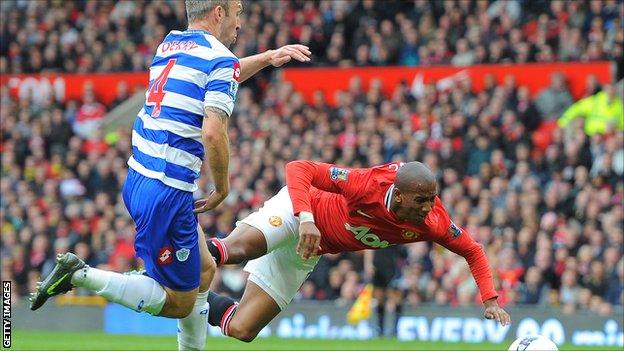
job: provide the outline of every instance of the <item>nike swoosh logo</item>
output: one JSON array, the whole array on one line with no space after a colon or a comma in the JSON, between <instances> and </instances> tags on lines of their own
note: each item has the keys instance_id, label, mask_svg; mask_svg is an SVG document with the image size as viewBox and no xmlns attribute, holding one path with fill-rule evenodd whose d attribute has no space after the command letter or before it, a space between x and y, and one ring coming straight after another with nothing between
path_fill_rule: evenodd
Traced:
<instances>
[{"instance_id":1,"label":"nike swoosh logo","mask_svg":"<svg viewBox=\"0 0 624 351\"><path fill-rule=\"evenodd\" d=\"M373 216L370 215L366 213L361 210L357 210L356 212L361 215L368 218L373 219Z\"/></svg>"},{"instance_id":2,"label":"nike swoosh logo","mask_svg":"<svg viewBox=\"0 0 624 351\"><path fill-rule=\"evenodd\" d=\"M46 292L50 295L54 293L54 289L59 285L68 274L69 273L65 273L60 279L55 282L48 288Z\"/></svg>"}]
</instances>

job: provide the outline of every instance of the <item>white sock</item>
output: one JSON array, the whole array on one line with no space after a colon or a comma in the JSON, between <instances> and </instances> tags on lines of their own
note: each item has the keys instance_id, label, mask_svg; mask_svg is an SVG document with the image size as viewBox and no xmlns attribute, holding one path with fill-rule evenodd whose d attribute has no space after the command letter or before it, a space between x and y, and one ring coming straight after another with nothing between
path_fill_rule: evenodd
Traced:
<instances>
[{"instance_id":1,"label":"white sock","mask_svg":"<svg viewBox=\"0 0 624 351\"><path fill-rule=\"evenodd\" d=\"M178 350L203 350L206 342L207 330L208 325L207 321L209 309L209 304L207 303L208 291L204 292L198 294L192 312L186 317L182 319L178 319L178 332L177 336L178 344Z\"/></svg>"},{"instance_id":2,"label":"white sock","mask_svg":"<svg viewBox=\"0 0 624 351\"><path fill-rule=\"evenodd\" d=\"M144 311L157 316L161 311L166 301L166 295L165 291L160 284L153 279L144 275L136 274L122 274L98 269L87 266L73 274L71 281L73 285L94 291L99 295L104 297L108 300L122 305L138 312Z\"/></svg>"}]
</instances>

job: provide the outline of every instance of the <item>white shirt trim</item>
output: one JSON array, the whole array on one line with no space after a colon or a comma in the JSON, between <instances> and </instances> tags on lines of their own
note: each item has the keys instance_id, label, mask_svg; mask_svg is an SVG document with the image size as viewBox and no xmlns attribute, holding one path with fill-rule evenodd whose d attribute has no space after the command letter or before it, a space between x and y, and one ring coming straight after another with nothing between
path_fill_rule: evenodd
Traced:
<instances>
[{"instance_id":1,"label":"white shirt trim","mask_svg":"<svg viewBox=\"0 0 624 351\"><path fill-rule=\"evenodd\" d=\"M164 118L153 118L146 113L144 109L138 112L138 116L143 122L143 126L145 129L161 131L168 131L185 138L192 139L203 144L202 133L202 129L188 124Z\"/></svg>"},{"instance_id":2,"label":"white shirt trim","mask_svg":"<svg viewBox=\"0 0 624 351\"><path fill-rule=\"evenodd\" d=\"M145 139L134 130L132 132L132 145L136 147L141 152L149 156L162 159L169 163L187 168L197 173L201 171L202 160L198 157L186 151L173 147L168 144L161 144Z\"/></svg>"},{"instance_id":3,"label":"white shirt trim","mask_svg":"<svg viewBox=\"0 0 624 351\"><path fill-rule=\"evenodd\" d=\"M196 191L198 188L197 184L193 183L188 183L183 181L168 177L162 172L153 171L146 168L137 161L131 156L127 162L130 167L139 173L146 177L159 180L165 184L174 188L185 191L192 192Z\"/></svg>"},{"instance_id":4,"label":"white shirt trim","mask_svg":"<svg viewBox=\"0 0 624 351\"><path fill-rule=\"evenodd\" d=\"M384 202L385 205L387 210L390 211L391 203L392 205L393 191L396 185L392 184L387 191L385 195Z\"/></svg>"}]
</instances>

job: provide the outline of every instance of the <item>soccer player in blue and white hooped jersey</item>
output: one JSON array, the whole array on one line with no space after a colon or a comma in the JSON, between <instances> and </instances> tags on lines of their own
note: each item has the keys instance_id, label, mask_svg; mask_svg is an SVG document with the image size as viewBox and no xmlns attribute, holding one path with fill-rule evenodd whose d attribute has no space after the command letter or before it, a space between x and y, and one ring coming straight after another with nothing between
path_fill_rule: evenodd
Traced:
<instances>
[{"instance_id":1,"label":"soccer player in blue and white hooped jersey","mask_svg":"<svg viewBox=\"0 0 624 351\"><path fill-rule=\"evenodd\" d=\"M309 61L311 53L306 46L296 44L239 59L227 48L235 42L240 23L241 2L220 0L196 1L186 0L186 8L189 25L187 31L171 31L158 47L150 69L150 81L144 106L138 113L132 132L133 154L128 161L129 171L123 190L124 202L137 227L135 246L136 253L145 263L145 274L121 274L88 267L76 256L70 253L59 255L57 265L49 276L40 284L31 298L31 310L37 309L50 297L70 290L74 286L87 288L112 301L137 311L145 311L154 315L180 319L178 323L178 344L180 349L203 349L206 339L208 307L207 301L208 289L215 272L215 263L207 248L205 238L197 220L197 214L213 209L227 196L229 189L228 169L229 159L228 120L232 112L239 84L266 66L278 67L293 59L303 62ZM193 198L204 157L208 162L215 189L205 198L194 203Z\"/></svg>"}]
</instances>

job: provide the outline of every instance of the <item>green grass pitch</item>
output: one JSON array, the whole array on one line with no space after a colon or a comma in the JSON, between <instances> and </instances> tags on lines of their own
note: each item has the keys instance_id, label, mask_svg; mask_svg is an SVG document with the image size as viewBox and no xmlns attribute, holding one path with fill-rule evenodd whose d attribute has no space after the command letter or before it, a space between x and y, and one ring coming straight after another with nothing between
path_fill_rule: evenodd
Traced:
<instances>
[{"instance_id":1,"label":"green grass pitch","mask_svg":"<svg viewBox=\"0 0 624 351\"><path fill-rule=\"evenodd\" d=\"M205 350L335 350L489 350L506 350L509 344L452 344L437 342L402 342L395 339L378 339L366 341L342 340L281 339L273 337L269 338L260 338L248 344L236 340L220 337L208 337ZM32 331L13 331L11 350L177 350L176 338L172 336L160 337L129 335L113 335L100 332L64 332ZM559 350L597 350L596 347L581 348L565 345ZM600 350L619 350L617 347Z\"/></svg>"}]
</instances>

